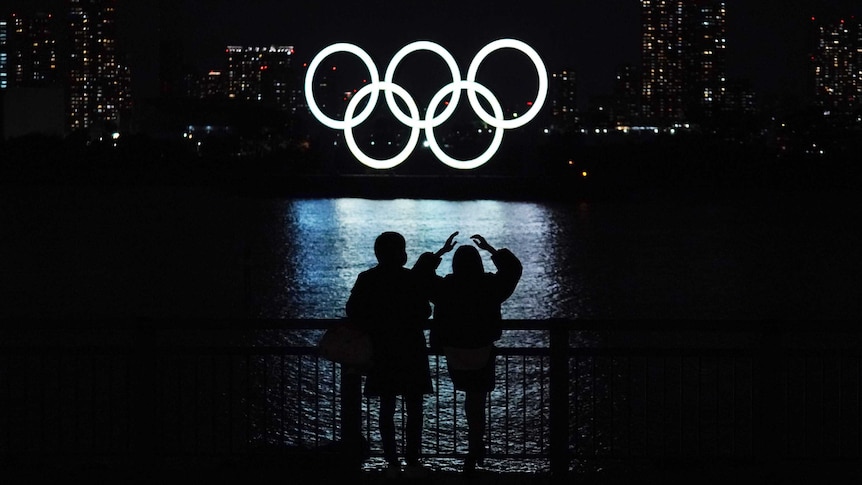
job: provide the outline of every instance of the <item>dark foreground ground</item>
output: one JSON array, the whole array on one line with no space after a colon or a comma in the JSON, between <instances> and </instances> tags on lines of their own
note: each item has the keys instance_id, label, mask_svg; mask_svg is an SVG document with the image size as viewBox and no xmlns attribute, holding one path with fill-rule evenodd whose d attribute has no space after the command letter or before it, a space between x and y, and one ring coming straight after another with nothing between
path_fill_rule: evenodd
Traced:
<instances>
[{"instance_id":1,"label":"dark foreground ground","mask_svg":"<svg viewBox=\"0 0 862 485\"><path fill-rule=\"evenodd\" d=\"M679 483L714 484L855 484L862 478L862 462L819 462L801 461L780 463L768 467L762 464L725 462L698 462L672 461L651 463L637 470L622 471L600 470L590 473L571 472L565 476L556 477L547 472L496 472L479 469L471 477L452 470L440 470L432 463L428 464L429 473L424 477L388 476L381 470L345 471L327 461L278 457L247 459L239 458L212 463L178 459L158 466L137 463L133 465L99 462L84 464L61 460L35 465L0 466L0 475L4 484L29 483L140 484L187 483L213 484L254 483L334 484L353 483L374 485L387 483L536 485L553 484L656 484Z\"/></svg>"}]
</instances>

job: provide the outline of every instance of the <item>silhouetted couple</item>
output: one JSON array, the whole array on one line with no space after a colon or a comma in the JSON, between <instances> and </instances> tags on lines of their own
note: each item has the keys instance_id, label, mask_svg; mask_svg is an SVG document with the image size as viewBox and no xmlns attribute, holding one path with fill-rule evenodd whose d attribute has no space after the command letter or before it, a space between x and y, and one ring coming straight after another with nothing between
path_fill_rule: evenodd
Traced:
<instances>
[{"instance_id":1,"label":"silhouetted couple","mask_svg":"<svg viewBox=\"0 0 862 485\"><path fill-rule=\"evenodd\" d=\"M452 257L452 273L442 278L435 273L442 256L455 248L457 232L451 234L439 251L423 253L411 270L407 268L406 240L398 232L384 232L375 241L374 249L379 265L359 274L346 306L347 316L371 334L374 361L366 379L364 394L380 398L379 428L389 474L401 471L396 446L394 416L397 395L402 397L407 411L405 460L408 474L424 471L419 462L423 421L423 395L433 393L424 334L433 305L433 322L430 326L432 347L443 350L446 356L449 375L456 390L465 391L465 412L468 424L468 453L463 470L470 473L485 456L485 409L489 392L495 388L494 343L501 335L501 304L512 295L522 273L521 263L510 250L493 248L480 234L470 236L476 246L460 246ZM486 273L477 247L489 252L497 273Z\"/></svg>"}]
</instances>

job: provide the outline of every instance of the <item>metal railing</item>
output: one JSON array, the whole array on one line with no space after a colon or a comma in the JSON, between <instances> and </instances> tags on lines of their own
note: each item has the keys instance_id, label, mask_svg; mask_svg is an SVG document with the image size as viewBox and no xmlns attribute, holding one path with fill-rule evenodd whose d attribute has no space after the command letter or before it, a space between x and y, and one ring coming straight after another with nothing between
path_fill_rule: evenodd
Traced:
<instances>
[{"instance_id":1,"label":"metal railing","mask_svg":"<svg viewBox=\"0 0 862 485\"><path fill-rule=\"evenodd\" d=\"M654 461L703 460L776 465L791 460L862 461L862 333L837 326L803 328L761 323L729 324L720 322L648 323L550 321L507 321L497 360L497 387L489 401L487 435L490 459L535 461L555 474L613 465L627 470ZM362 378L318 357L315 347L284 336L306 335L308 343L336 320L221 322L144 322L125 329L115 329L107 323L28 322L38 328L3 330L0 346L0 463L35 462L46 459L173 460L249 456L305 450L331 450L364 436L371 456L381 456L374 417L375 403L361 397ZM462 410L463 398L450 388L443 357L429 351L435 393L427 398L422 453L428 459L461 457L466 451L466 428ZM537 345L507 346L505 334L525 330L540 334Z\"/></svg>"}]
</instances>

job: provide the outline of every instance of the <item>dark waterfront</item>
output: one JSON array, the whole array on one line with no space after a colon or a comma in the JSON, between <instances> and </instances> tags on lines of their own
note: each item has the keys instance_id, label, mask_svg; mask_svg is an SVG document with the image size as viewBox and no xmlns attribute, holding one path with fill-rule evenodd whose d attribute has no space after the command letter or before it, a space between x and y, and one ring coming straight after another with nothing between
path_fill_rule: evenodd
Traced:
<instances>
[{"instance_id":1,"label":"dark waterfront","mask_svg":"<svg viewBox=\"0 0 862 485\"><path fill-rule=\"evenodd\" d=\"M525 273L512 298L503 307L503 318L536 321L557 318L595 323L599 331L570 333L569 434L575 473L632 473L657 467L692 447L745 463L756 452L755 367L762 323L803 332L784 344L843 349L834 356L788 361L789 388L823 389L826 394L799 409L792 400L785 416L805 423L801 452L814 453L813 435L826 441L836 423L815 434L818 414L834 404L850 418L838 453L853 453L858 427L851 410L858 409L858 332L811 334L826 318L847 321L862 314L858 278L862 257L857 250L861 210L855 191L791 186L750 189L667 190L659 188L601 193L571 179L533 179L555 189L543 193L521 177L353 177L273 178L263 183L228 179L175 183L29 183L7 184L0 196L3 253L0 314L5 328L37 345L69 347L58 354L36 350L4 359L9 370L0 399L9 416L25 417L8 425L7 445L33 451L42 447L95 447L128 431L123 420L150 401L159 427L159 447L174 453L198 452L197 440L219 446L220 432L265 450L324 445L337 438L340 370L316 358L278 355L286 345L312 345L318 332L223 330L219 320L261 322L295 318L339 319L355 275L371 263L373 238L383 230L399 230L407 237L409 263L422 251L435 249L453 230L482 233L499 246L513 249L524 262ZM489 460L488 470L497 473L546 473L546 460L512 458L509 454L546 453L550 431L547 357L513 355L497 360L500 388L492 395L490 449L502 458ZM462 453L464 418L456 413L445 360L432 356L436 395L426 400L426 452ZM125 355L122 346L144 335L144 356L148 345L250 346L250 354L163 353L153 360L161 391L136 405L138 358ZM506 331L501 346L537 349L547 345L547 332ZM376 452L375 403L363 403L363 426ZM75 345L121 345L119 353L85 355ZM647 331L602 332L600 327L625 321L644 326ZM461 461L447 457L432 461L437 472L454 473ZM655 348L659 354L614 354L614 348ZM685 331L656 332L667 321L685 324ZM695 457L695 469L719 470L720 465ZM172 466L199 471L204 459ZM410 188L439 198L410 198ZM373 472L383 462L372 457L364 466ZM171 330L171 323L195 326L194 331ZM690 349L705 346L705 357L693 357ZM826 388L820 372L835 376ZM716 332L725 320L733 333ZM438 271L447 271L451 261L446 258ZM68 320L77 330L62 331ZM309 197L318 188L324 197ZM261 470L281 469L270 463Z\"/></svg>"}]
</instances>

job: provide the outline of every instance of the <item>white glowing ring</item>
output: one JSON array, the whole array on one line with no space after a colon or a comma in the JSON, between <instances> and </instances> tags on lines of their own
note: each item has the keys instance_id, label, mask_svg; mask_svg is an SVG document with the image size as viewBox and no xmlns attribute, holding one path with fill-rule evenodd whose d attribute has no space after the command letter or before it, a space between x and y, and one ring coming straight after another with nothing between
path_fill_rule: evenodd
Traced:
<instances>
[{"instance_id":1,"label":"white glowing ring","mask_svg":"<svg viewBox=\"0 0 862 485\"><path fill-rule=\"evenodd\" d=\"M379 82L379 72L374 62L368 54L358 46L347 43L336 43L324 49L316 55L309 65L305 80L304 87L309 110L324 125L333 129L343 129L360 124L368 118L375 107L379 96L379 91L373 92L365 109L356 117L351 120L354 125L348 125L348 120L340 121L330 118L320 110L313 96L313 81L314 75L319 65L326 57L339 52L347 52L356 55L365 65L369 72L372 84Z\"/></svg>"},{"instance_id":2,"label":"white glowing ring","mask_svg":"<svg viewBox=\"0 0 862 485\"><path fill-rule=\"evenodd\" d=\"M444 48L438 44L428 41L416 41L400 49L392 58L387 68L384 78L385 82L392 83L396 69L400 63L407 55L420 50L430 51L440 56L449 68L452 76L452 81L456 82L461 80L460 70L454 57ZM460 99L460 90L454 90L452 99L440 116L429 120L426 113L426 121L433 126L439 126L453 114ZM411 127L414 120L407 117L396 103L391 91L386 88L385 95L390 110L401 123ZM432 103L428 111L433 113L436 105Z\"/></svg>"},{"instance_id":3,"label":"white glowing ring","mask_svg":"<svg viewBox=\"0 0 862 485\"><path fill-rule=\"evenodd\" d=\"M438 159L443 163L453 168L467 170L476 168L486 163L497 152L501 145L504 129L496 128L491 144L485 152L473 160L462 161L452 158L442 150L436 140L433 127L429 118L434 113L430 109L426 115L426 135L429 147ZM430 103L432 107L437 106L447 94L452 93L455 100L456 93L463 89L473 93L477 92L488 100L496 117L502 119L504 115L500 103L489 89L478 83L471 81L456 81L445 86L435 94Z\"/></svg>"},{"instance_id":4,"label":"white glowing ring","mask_svg":"<svg viewBox=\"0 0 862 485\"><path fill-rule=\"evenodd\" d=\"M523 42L512 39L501 39L488 44L477 53L469 67L466 80L460 80L460 71L452 55L438 44L427 41L418 41L407 45L395 54L389 64L382 83L374 62L366 52L353 44L343 43L333 44L317 54L310 64L305 79L305 93L310 111L321 123L330 128L344 130L347 145L357 160L373 169L390 169L404 162L417 145L420 132L424 129L431 149L440 161L451 167L459 169L474 169L486 163L500 148L504 131L520 127L531 121L542 108L548 93L548 79L544 64L536 51ZM529 110L520 117L506 120L499 102L490 90L476 81L479 66L490 53L503 48L513 48L527 55L534 64L538 75L538 90L536 99ZM319 108L313 96L313 80L316 70L323 59L336 52L347 52L356 55L369 69L371 82L352 96L345 111L345 120L339 121L328 117ZM444 153L437 142L433 130L448 119L456 111L462 89L466 90L471 107L482 121L495 128L495 135L488 149L479 157L467 161L457 160ZM401 87L393 82L395 71L405 56L419 50L428 50L439 55L450 69L453 80L434 95L423 120L414 99ZM373 159L362 152L356 143L352 130L367 119L375 108L382 89L390 110L399 121L411 129L411 135L404 149L396 156L386 160ZM436 117L436 108L450 92L452 96L448 106ZM478 100L477 93L482 95L491 105L493 116L485 111ZM393 94L400 96L408 106L409 116L402 111L395 101ZM353 117L360 100L370 95L367 105L359 115Z\"/></svg>"},{"instance_id":5,"label":"white glowing ring","mask_svg":"<svg viewBox=\"0 0 862 485\"><path fill-rule=\"evenodd\" d=\"M400 164L408 158L418 143L421 128L419 110L411 95L403 88L396 84L384 81L372 83L365 86L352 96L345 111L345 120L346 126L344 130L345 140L350 150L359 161L369 167L376 169L390 169ZM410 112L410 119L411 133L407 143L404 148L398 155L386 160L377 160L366 155L357 145L353 133L353 115L359 103L365 96L378 94L382 88L389 93L393 92L401 97L407 105Z\"/></svg>"},{"instance_id":6,"label":"white glowing ring","mask_svg":"<svg viewBox=\"0 0 862 485\"><path fill-rule=\"evenodd\" d=\"M538 78L538 90L536 99L529 110L524 114L516 118L505 120L500 117L493 117L485 111L479 103L474 90L468 90L468 98L473 109L482 121L497 128L510 129L519 128L533 119L538 113L545 101L548 90L548 78L544 64L537 52L524 42L512 39L501 39L490 43L479 51L470 64L467 74L467 81L475 82L480 65L489 54L497 50L505 48L512 48L520 51L529 57L536 67Z\"/></svg>"}]
</instances>

